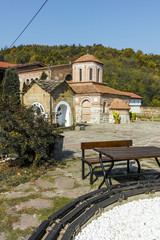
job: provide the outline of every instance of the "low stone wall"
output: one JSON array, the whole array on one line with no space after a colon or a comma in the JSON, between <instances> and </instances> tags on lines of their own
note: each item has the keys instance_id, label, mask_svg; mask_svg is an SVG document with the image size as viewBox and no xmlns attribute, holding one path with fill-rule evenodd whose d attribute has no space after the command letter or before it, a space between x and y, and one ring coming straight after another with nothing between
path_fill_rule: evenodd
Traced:
<instances>
[{"instance_id":1,"label":"low stone wall","mask_svg":"<svg viewBox=\"0 0 160 240\"><path fill-rule=\"evenodd\" d=\"M159 117L160 115L160 107L141 107L140 110L140 115L152 117L152 116L155 117Z\"/></svg>"},{"instance_id":2,"label":"low stone wall","mask_svg":"<svg viewBox=\"0 0 160 240\"><path fill-rule=\"evenodd\" d=\"M48 219L43 221L35 231L30 237L29 240L36 240L40 239L49 240L49 239L70 240L74 239L76 235L80 232L82 228L86 225L93 219L98 217L103 211L107 211L115 206L125 203L130 201L136 197L134 196L140 196L140 200L142 198L142 194L147 194L147 199L149 195L152 199L155 193L159 195L160 189L160 184L159 179L147 179L149 180L133 181L126 182L122 184L112 185L109 189L103 188L97 190L78 197L48 217Z\"/></svg>"}]
</instances>

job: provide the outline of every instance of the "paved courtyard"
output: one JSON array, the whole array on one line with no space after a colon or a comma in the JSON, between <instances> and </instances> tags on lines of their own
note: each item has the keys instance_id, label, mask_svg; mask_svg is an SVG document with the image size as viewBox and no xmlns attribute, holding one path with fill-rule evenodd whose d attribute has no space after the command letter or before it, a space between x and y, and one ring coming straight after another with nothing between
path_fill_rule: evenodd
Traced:
<instances>
[{"instance_id":1,"label":"paved courtyard","mask_svg":"<svg viewBox=\"0 0 160 240\"><path fill-rule=\"evenodd\" d=\"M78 126L75 131L66 131L62 134L65 136L64 140L63 159L66 160L66 165L62 165L47 171L47 173L32 182L21 184L10 191L0 193L1 206L3 207L3 219L0 220L0 239L3 240L10 239L27 240L33 230L31 228L36 227L42 222L42 218L45 214L44 220L57 208L57 201L64 200L69 201L81 195L97 189L102 179L98 179L92 186L89 183L89 177L82 181L81 176L81 164L80 155L81 157L80 143L84 141L125 140L132 139L135 146L144 146L151 145L160 147L160 122L143 122L139 121L128 124L119 125L109 124L86 126L84 130L80 131ZM148 161L146 165L145 161L144 168L150 168L154 167L155 170L159 170L157 165L151 161ZM4 225L4 221L9 222L9 226ZM30 231L27 235L28 228ZM20 232L22 236L19 236ZM134 167L133 163L132 167ZM67 198L67 200L63 198Z\"/></svg>"},{"instance_id":2,"label":"paved courtyard","mask_svg":"<svg viewBox=\"0 0 160 240\"><path fill-rule=\"evenodd\" d=\"M90 141L99 141L122 140L126 140L130 139L133 140L133 145L136 146L146 146L151 145L160 147L160 122L135 121L133 123L127 124L109 124L93 125L89 125L85 127L85 130L79 130L79 126L78 128L77 126L75 131L67 131L61 134L65 136L64 141L64 149L63 147L64 152L63 157L69 158L73 158L80 157L81 155L80 144L81 142Z\"/></svg>"}]
</instances>

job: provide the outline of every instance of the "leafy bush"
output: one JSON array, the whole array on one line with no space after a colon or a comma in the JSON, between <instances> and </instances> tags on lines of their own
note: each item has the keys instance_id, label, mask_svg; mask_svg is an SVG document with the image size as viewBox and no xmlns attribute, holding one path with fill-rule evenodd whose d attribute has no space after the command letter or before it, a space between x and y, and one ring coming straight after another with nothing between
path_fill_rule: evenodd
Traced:
<instances>
[{"instance_id":1,"label":"leafy bush","mask_svg":"<svg viewBox=\"0 0 160 240\"><path fill-rule=\"evenodd\" d=\"M137 115L135 114L137 113L132 113L132 119L135 120L136 120Z\"/></svg>"},{"instance_id":2,"label":"leafy bush","mask_svg":"<svg viewBox=\"0 0 160 240\"><path fill-rule=\"evenodd\" d=\"M0 124L1 128L0 133L0 150L7 153L11 156L16 156L18 159L19 165L28 165L32 164L36 166L39 166L51 156L54 146L54 142L56 135L52 127L43 117L39 117L35 118L33 111L29 110L22 106L14 104L14 102L10 101L5 101L1 99L0 102Z\"/></svg>"},{"instance_id":3,"label":"leafy bush","mask_svg":"<svg viewBox=\"0 0 160 240\"><path fill-rule=\"evenodd\" d=\"M133 118L133 114L132 111L129 112L130 120L134 119Z\"/></svg>"},{"instance_id":4,"label":"leafy bush","mask_svg":"<svg viewBox=\"0 0 160 240\"><path fill-rule=\"evenodd\" d=\"M114 119L116 120L114 121L118 120L119 122L120 118L120 114L118 112L114 111L112 111Z\"/></svg>"}]
</instances>

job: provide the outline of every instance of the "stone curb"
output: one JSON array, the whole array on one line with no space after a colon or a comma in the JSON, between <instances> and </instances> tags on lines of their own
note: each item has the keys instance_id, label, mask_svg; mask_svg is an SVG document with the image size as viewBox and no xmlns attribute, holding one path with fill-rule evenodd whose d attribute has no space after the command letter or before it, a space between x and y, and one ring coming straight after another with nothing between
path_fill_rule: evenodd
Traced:
<instances>
[{"instance_id":1,"label":"stone curb","mask_svg":"<svg viewBox=\"0 0 160 240\"><path fill-rule=\"evenodd\" d=\"M59 210L54 213L50 216L49 216L48 220L43 221L37 229L31 236L28 240L41 240L39 239L48 240L54 240L58 239L65 240L71 240L77 233L85 223L95 215L96 215L108 206L109 206L116 202L121 202L129 197L142 194L154 193L160 191L160 180L148 180L146 181L136 181L123 184L118 184L110 187L110 189L104 188L97 190L81 196L71 202Z\"/></svg>"}]
</instances>

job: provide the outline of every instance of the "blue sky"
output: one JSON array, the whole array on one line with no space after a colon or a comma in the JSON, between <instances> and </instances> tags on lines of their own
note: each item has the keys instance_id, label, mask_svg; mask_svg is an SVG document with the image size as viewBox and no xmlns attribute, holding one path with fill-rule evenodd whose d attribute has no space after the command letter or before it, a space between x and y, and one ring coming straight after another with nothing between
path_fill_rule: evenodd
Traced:
<instances>
[{"instance_id":1,"label":"blue sky","mask_svg":"<svg viewBox=\"0 0 160 240\"><path fill-rule=\"evenodd\" d=\"M105 46L119 49L132 48L136 51L140 49L147 54L160 54L160 0L76 0L49 0L44 7L28 28L18 40L15 44L17 46L22 44L24 45L31 44L50 45L48 46L63 44L71 45L73 44L87 46L85 45L101 44ZM25 1L21 0L0 0L0 27L1 31L0 38L0 48L9 47L28 23L44 2L46 0L29 0Z\"/></svg>"}]
</instances>

